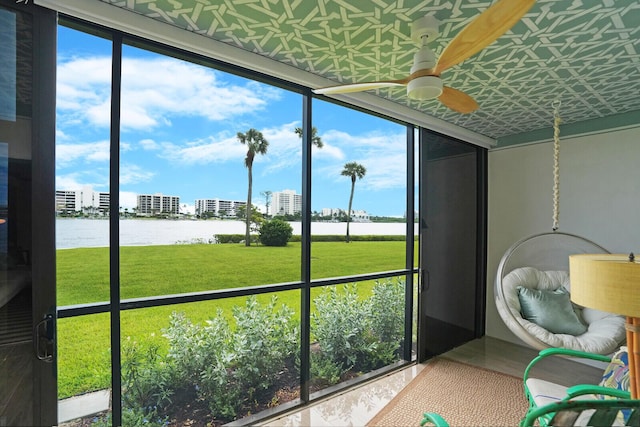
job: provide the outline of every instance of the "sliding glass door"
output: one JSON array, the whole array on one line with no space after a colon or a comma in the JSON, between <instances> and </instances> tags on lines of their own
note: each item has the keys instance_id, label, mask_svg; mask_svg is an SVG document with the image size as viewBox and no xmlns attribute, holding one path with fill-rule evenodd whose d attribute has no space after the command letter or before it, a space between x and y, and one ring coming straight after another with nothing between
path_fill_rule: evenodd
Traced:
<instances>
[{"instance_id":1,"label":"sliding glass door","mask_svg":"<svg viewBox=\"0 0 640 427\"><path fill-rule=\"evenodd\" d=\"M2 0L0 4L0 426L56 425L57 421L55 338L55 285L53 191L54 181L53 168L55 104L54 81L51 76L55 74L55 15L32 5L22 5Z\"/></svg>"},{"instance_id":2,"label":"sliding glass door","mask_svg":"<svg viewBox=\"0 0 640 427\"><path fill-rule=\"evenodd\" d=\"M419 360L423 360L446 351L484 334L485 222L486 174L486 150L427 130L422 130L420 141L422 167L420 180L421 200L421 274L419 328Z\"/></svg>"}]
</instances>

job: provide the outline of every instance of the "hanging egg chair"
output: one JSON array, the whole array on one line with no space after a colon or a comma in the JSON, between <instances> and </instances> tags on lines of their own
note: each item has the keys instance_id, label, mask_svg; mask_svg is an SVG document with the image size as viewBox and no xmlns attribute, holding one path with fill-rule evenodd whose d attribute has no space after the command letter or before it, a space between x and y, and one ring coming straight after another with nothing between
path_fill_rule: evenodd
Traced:
<instances>
[{"instance_id":1,"label":"hanging egg chair","mask_svg":"<svg viewBox=\"0 0 640 427\"><path fill-rule=\"evenodd\" d=\"M498 312L507 327L521 340L532 347L539 350L551 347L559 347L601 354L609 354L618 349L626 338L625 317L575 305L570 300L569 255L588 253L609 253L605 248L583 237L558 231L559 205L559 117L558 112L559 102L555 102L554 141L554 193L553 231L530 236L517 242L506 251L499 264L495 281L495 301Z\"/></svg>"},{"instance_id":2,"label":"hanging egg chair","mask_svg":"<svg viewBox=\"0 0 640 427\"><path fill-rule=\"evenodd\" d=\"M586 326L586 331L578 334L566 333L572 329L563 325L543 326L524 317L519 288L524 288L535 291L558 291L561 287L570 293L569 266L569 255L587 253L609 253L606 249L588 239L572 234L555 231L533 235L516 243L508 249L502 258L498 267L495 283L495 299L497 310L505 324L519 339L534 348L540 350L551 347L560 347L600 354L610 354L619 348L625 338L625 318L621 316L584 307L573 306L577 319ZM551 306L547 309L555 311L551 315L570 322L575 322L574 318L556 316L561 311L555 306Z\"/></svg>"}]
</instances>

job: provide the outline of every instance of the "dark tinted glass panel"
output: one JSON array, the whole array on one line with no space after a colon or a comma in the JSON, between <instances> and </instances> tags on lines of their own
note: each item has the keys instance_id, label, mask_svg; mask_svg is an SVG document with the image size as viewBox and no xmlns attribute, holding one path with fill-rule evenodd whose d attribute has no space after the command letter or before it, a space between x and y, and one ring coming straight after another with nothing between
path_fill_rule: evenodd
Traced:
<instances>
[{"instance_id":1,"label":"dark tinted glass panel","mask_svg":"<svg viewBox=\"0 0 640 427\"><path fill-rule=\"evenodd\" d=\"M0 425L28 425L33 423L33 368L32 317L32 222L31 201L32 193L32 120L33 50L33 23L31 15L0 7L0 326Z\"/></svg>"},{"instance_id":2,"label":"dark tinted glass panel","mask_svg":"<svg viewBox=\"0 0 640 427\"><path fill-rule=\"evenodd\" d=\"M422 358L441 353L475 337L477 309L477 284L478 198L479 191L478 178L478 148L428 131L423 131L422 148L423 175L420 183L422 192L421 226L423 234L421 252L425 286L423 294L423 317L420 321L424 352Z\"/></svg>"}]
</instances>

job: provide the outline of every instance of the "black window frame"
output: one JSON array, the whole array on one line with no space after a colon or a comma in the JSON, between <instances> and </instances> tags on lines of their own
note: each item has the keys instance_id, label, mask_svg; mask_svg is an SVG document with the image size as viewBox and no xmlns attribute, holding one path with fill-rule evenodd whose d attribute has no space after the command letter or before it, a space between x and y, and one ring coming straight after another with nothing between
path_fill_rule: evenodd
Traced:
<instances>
[{"instance_id":1,"label":"black window frame","mask_svg":"<svg viewBox=\"0 0 640 427\"><path fill-rule=\"evenodd\" d=\"M235 424L250 424L308 404L416 362L416 355L412 343L414 294L419 269L414 265L415 189L415 127L411 124L325 97L313 94L309 88L261 73L156 42L69 16L59 14L59 24L112 41L112 71L110 153L110 212L119 212L119 196L120 102L122 46L126 44L201 65L297 93L302 95L301 111L303 135L302 184L303 191L301 277L299 281L230 289L127 299L120 298L120 272L119 215L110 215L110 301L57 307L57 319L103 313L110 313L112 398L112 425L122 425L121 334L120 313L125 310L214 300L292 290L301 290L301 339L300 398L293 402L238 420ZM319 99L403 125L407 130L406 246L405 269L321 279L311 279L311 153L312 99ZM394 277L405 277L405 335L402 360L386 367L363 375L355 381L341 383L310 395L310 293L313 288Z\"/></svg>"}]
</instances>

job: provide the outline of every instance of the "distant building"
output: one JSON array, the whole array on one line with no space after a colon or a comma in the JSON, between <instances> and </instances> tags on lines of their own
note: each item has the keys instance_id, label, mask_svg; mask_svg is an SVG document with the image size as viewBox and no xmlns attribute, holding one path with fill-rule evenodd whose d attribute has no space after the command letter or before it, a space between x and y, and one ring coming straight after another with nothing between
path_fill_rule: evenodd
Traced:
<instances>
[{"instance_id":1,"label":"distant building","mask_svg":"<svg viewBox=\"0 0 640 427\"><path fill-rule=\"evenodd\" d=\"M351 213L351 221L356 222L370 222L370 216L366 211L362 210L352 210Z\"/></svg>"},{"instance_id":2,"label":"distant building","mask_svg":"<svg viewBox=\"0 0 640 427\"><path fill-rule=\"evenodd\" d=\"M110 194L107 192L96 192L90 187L84 187L80 190L56 190L55 200L56 208L56 213L61 214L67 214L79 212L91 214L104 214L109 211L110 199Z\"/></svg>"},{"instance_id":3,"label":"distant building","mask_svg":"<svg viewBox=\"0 0 640 427\"><path fill-rule=\"evenodd\" d=\"M284 190L280 192L272 192L272 215L294 215L302 212L302 195L297 193L293 190Z\"/></svg>"},{"instance_id":4,"label":"distant building","mask_svg":"<svg viewBox=\"0 0 640 427\"><path fill-rule=\"evenodd\" d=\"M351 209L351 221L356 222L370 222L370 215L366 211L362 210L355 210ZM331 217L335 219L347 214L345 210L337 208L323 208L321 212L322 217Z\"/></svg>"},{"instance_id":5,"label":"distant building","mask_svg":"<svg viewBox=\"0 0 640 427\"><path fill-rule=\"evenodd\" d=\"M195 214L199 216L209 212L216 216L236 216L238 207L242 206L246 206L246 202L238 201L215 199L196 199L195 204Z\"/></svg>"},{"instance_id":6,"label":"distant building","mask_svg":"<svg viewBox=\"0 0 640 427\"><path fill-rule=\"evenodd\" d=\"M137 207L136 214L139 216L155 216L163 214L176 215L180 214L180 204L178 196L167 196L160 193L154 194L141 194L137 195Z\"/></svg>"},{"instance_id":7,"label":"distant building","mask_svg":"<svg viewBox=\"0 0 640 427\"><path fill-rule=\"evenodd\" d=\"M337 208L323 208L320 214L324 217L329 217L336 218L341 216L345 214L345 210Z\"/></svg>"}]
</instances>

